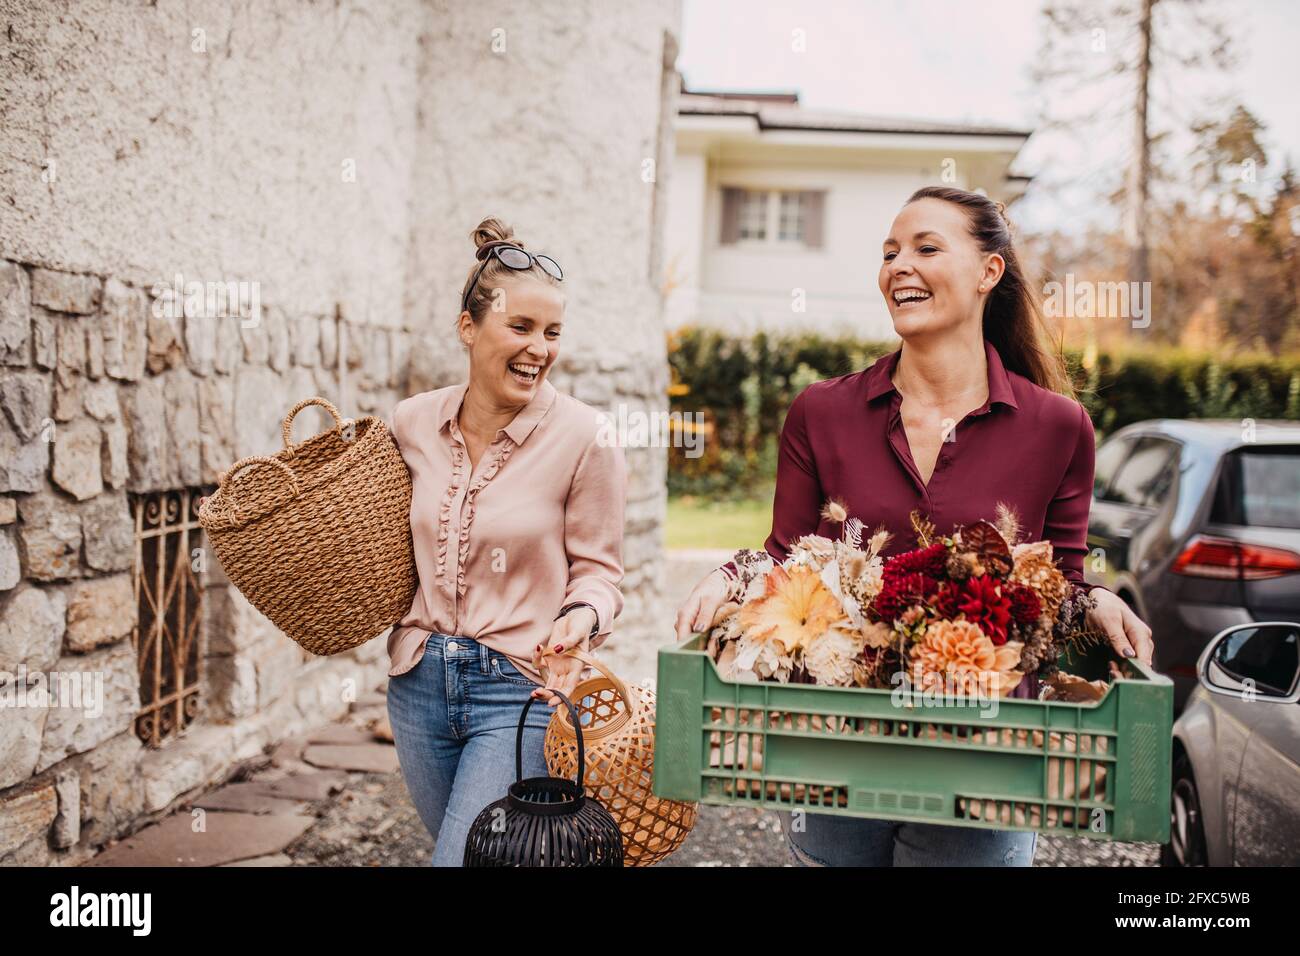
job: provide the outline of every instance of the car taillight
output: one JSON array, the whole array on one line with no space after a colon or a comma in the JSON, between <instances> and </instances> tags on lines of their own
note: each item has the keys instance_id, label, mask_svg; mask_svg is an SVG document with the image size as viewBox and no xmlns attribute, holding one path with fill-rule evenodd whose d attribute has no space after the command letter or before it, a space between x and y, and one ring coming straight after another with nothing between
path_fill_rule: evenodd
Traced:
<instances>
[{"instance_id":1,"label":"car taillight","mask_svg":"<svg viewBox=\"0 0 1300 956\"><path fill-rule=\"evenodd\" d=\"M1171 569L1174 573L1204 578L1257 580L1276 577L1300 571L1300 555L1288 550L1221 539L1198 537L1193 539L1173 563Z\"/></svg>"}]
</instances>

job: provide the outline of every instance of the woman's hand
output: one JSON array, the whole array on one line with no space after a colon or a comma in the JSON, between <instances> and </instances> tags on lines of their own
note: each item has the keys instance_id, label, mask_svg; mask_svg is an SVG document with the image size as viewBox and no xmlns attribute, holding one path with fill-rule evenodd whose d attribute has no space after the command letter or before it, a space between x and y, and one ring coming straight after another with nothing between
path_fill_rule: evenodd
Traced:
<instances>
[{"instance_id":1,"label":"woman's hand","mask_svg":"<svg viewBox=\"0 0 1300 956\"><path fill-rule=\"evenodd\" d=\"M711 626L717 610L727 599L730 581L723 569L716 569L701 580L678 610L675 625L677 640L682 642L694 633L704 632Z\"/></svg>"},{"instance_id":2,"label":"woman's hand","mask_svg":"<svg viewBox=\"0 0 1300 956\"><path fill-rule=\"evenodd\" d=\"M1119 596L1102 588L1095 588L1090 592L1097 605L1088 612L1088 623L1097 630L1103 633L1118 655L1125 658L1134 657L1148 665L1152 664L1153 644L1151 630Z\"/></svg>"},{"instance_id":3,"label":"woman's hand","mask_svg":"<svg viewBox=\"0 0 1300 956\"><path fill-rule=\"evenodd\" d=\"M530 697L544 700L553 707L562 703L560 697L550 691L557 690L571 700L585 664L567 653L576 647L588 651L590 634L597 621L596 612L589 607L577 607L554 622L550 636L545 644L535 646L532 659L533 667L540 672L544 663L547 670L547 682L545 686L534 689ZM543 662L543 657L550 657L547 661Z\"/></svg>"}]
</instances>

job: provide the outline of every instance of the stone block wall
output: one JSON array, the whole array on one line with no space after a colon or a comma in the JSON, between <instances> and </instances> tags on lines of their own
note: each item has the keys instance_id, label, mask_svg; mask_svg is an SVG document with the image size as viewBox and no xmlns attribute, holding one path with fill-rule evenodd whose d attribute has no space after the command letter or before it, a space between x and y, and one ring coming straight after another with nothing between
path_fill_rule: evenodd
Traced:
<instances>
[{"instance_id":1,"label":"stone block wall","mask_svg":"<svg viewBox=\"0 0 1300 956\"><path fill-rule=\"evenodd\" d=\"M205 618L200 654L202 712L186 733L154 750L144 747L134 731L141 698L133 635L140 607L133 576L137 548L131 494L212 487L233 460L279 448L281 417L299 398L316 395L386 413L405 394L410 335L401 330L351 325L337 316L298 315L271 304L256 324L241 316L169 316L159 299L114 277L69 273L0 259L0 670L25 684L0 687L0 863L72 862L103 841L127 832L282 737L340 716L360 692L383 683L387 667L382 637L339 657L315 659L275 629L226 580L214 558L200 577ZM32 697L52 674L103 682L96 712ZM327 416L308 409L294 433L299 438L329 424Z\"/></svg>"}]
</instances>

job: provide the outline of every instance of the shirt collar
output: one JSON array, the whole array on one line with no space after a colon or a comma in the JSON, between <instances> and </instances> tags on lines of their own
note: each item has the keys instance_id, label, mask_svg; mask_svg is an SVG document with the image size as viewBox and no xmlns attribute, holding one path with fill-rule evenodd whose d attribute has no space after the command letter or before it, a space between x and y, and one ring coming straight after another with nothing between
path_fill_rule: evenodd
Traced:
<instances>
[{"instance_id":1,"label":"shirt collar","mask_svg":"<svg viewBox=\"0 0 1300 956\"><path fill-rule=\"evenodd\" d=\"M503 429L515 445L522 445L552 406L558 393L554 386L547 380L543 380L534 396ZM438 418L437 426L440 431L449 425L458 415L468 388L468 383L463 383L455 387Z\"/></svg>"},{"instance_id":2,"label":"shirt collar","mask_svg":"<svg viewBox=\"0 0 1300 956\"><path fill-rule=\"evenodd\" d=\"M989 393L988 405L999 402L1018 409L1008 374L997 350L988 339L984 339ZM901 348L880 359L867 371L867 384L866 399L869 403L884 394L896 391L891 378L901 355Z\"/></svg>"}]
</instances>

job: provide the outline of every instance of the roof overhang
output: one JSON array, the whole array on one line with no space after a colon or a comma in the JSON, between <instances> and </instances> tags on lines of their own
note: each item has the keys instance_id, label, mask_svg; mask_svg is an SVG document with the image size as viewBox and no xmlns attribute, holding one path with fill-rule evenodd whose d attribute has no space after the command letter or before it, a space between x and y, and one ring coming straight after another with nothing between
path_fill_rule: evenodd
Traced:
<instances>
[{"instance_id":1,"label":"roof overhang","mask_svg":"<svg viewBox=\"0 0 1300 956\"><path fill-rule=\"evenodd\" d=\"M758 143L767 145L853 151L858 150L912 152L935 152L1017 154L1029 137L1027 132L974 132L898 130L860 130L773 126L762 124L756 115L740 112L729 114L713 112L706 114L679 114L674 125L679 149L702 150L732 142L752 146Z\"/></svg>"}]
</instances>

